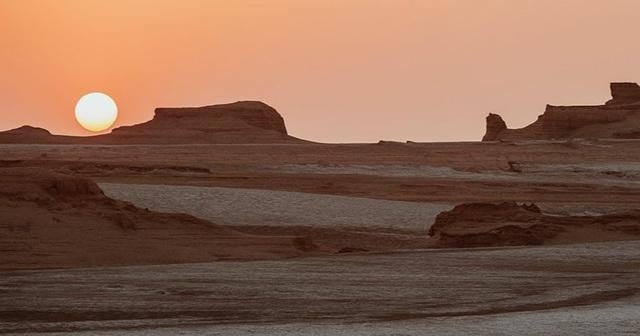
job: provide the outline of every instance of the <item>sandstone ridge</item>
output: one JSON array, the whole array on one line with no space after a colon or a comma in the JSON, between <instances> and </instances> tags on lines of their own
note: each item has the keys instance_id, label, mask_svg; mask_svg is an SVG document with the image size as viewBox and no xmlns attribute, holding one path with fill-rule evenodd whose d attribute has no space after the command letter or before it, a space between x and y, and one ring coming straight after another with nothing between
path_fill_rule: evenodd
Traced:
<instances>
[{"instance_id":1,"label":"sandstone ridge","mask_svg":"<svg viewBox=\"0 0 640 336\"><path fill-rule=\"evenodd\" d=\"M116 128L108 134L84 137L53 135L45 129L26 126L0 133L0 143L49 144L217 144L270 143L298 143L303 141L288 135L283 117L273 108L263 102L255 101L240 101L234 103L196 107L166 108L157 108L153 119L144 123Z\"/></svg>"},{"instance_id":2,"label":"sandstone ridge","mask_svg":"<svg viewBox=\"0 0 640 336\"><path fill-rule=\"evenodd\" d=\"M544 113L533 123L523 128L517 129L509 129L503 119L498 114L489 114L486 119L486 132L482 140L487 141L543 140L581 138L607 138L630 139L640 138L640 86L635 83L610 83L612 99L602 105L588 106L559 106L547 105Z\"/></svg>"}]
</instances>

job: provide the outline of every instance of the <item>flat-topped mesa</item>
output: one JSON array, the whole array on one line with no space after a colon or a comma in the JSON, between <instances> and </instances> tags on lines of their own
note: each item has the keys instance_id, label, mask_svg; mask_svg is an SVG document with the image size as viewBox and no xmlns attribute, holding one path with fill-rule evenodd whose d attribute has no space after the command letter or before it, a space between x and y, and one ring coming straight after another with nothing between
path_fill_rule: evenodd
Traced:
<instances>
[{"instance_id":1,"label":"flat-topped mesa","mask_svg":"<svg viewBox=\"0 0 640 336\"><path fill-rule=\"evenodd\" d=\"M241 144L298 143L303 141L288 135L283 118L276 110L263 102L255 101L240 101L234 103L197 107L157 108L153 119L144 123L116 128L111 133L102 135L86 137L78 137L51 135L47 130L27 127L0 133L0 143L59 143L82 144Z\"/></svg>"},{"instance_id":2,"label":"flat-topped mesa","mask_svg":"<svg viewBox=\"0 0 640 336\"><path fill-rule=\"evenodd\" d=\"M583 138L640 138L640 86L634 83L611 83L611 93L613 98L603 105L587 106L559 106L547 105L544 113L533 123L523 128L517 129L508 129L499 115L491 114L487 117L487 130L482 141L489 141L504 140L508 141L519 140L537 140Z\"/></svg>"},{"instance_id":3,"label":"flat-topped mesa","mask_svg":"<svg viewBox=\"0 0 640 336\"><path fill-rule=\"evenodd\" d=\"M276 110L264 103L255 101L242 101L234 103L197 107L163 108L157 108L153 119L145 123L114 129L111 135L117 139L150 142L175 143L258 143L285 142L295 139L288 136L283 117Z\"/></svg>"},{"instance_id":4,"label":"flat-topped mesa","mask_svg":"<svg viewBox=\"0 0 640 336\"><path fill-rule=\"evenodd\" d=\"M283 118L277 111L265 103L257 101L241 101L234 103L196 107L162 108L156 108L154 118L149 122L142 124L132 126L140 128L168 128L191 129L209 132L231 131L246 130L252 128L256 128L264 130L277 132L283 135L288 135ZM115 129L116 132L122 129L131 129L131 127L123 127L125 128Z\"/></svg>"}]
</instances>

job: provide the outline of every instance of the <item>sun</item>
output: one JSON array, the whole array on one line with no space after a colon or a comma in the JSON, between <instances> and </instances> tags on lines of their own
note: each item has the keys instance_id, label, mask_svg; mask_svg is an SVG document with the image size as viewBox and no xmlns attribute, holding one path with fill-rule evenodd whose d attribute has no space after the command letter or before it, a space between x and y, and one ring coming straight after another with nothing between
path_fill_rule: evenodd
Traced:
<instances>
[{"instance_id":1,"label":"sun","mask_svg":"<svg viewBox=\"0 0 640 336\"><path fill-rule=\"evenodd\" d=\"M76 119L81 126L86 129L93 132L98 132L103 131L111 127L115 121L118 113L117 106L114 100L106 94L99 92L93 92L83 95L78 101L75 108L75 113Z\"/></svg>"}]
</instances>

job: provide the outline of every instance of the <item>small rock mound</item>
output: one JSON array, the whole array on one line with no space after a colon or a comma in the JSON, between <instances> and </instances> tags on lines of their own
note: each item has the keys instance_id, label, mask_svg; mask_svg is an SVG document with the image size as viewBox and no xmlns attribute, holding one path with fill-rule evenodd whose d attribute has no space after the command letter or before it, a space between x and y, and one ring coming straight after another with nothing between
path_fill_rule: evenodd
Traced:
<instances>
[{"instance_id":1,"label":"small rock mound","mask_svg":"<svg viewBox=\"0 0 640 336\"><path fill-rule=\"evenodd\" d=\"M15 129L10 130L5 133L10 134L17 135L42 136L47 136L52 134L47 130L42 128L34 127L26 125Z\"/></svg>"},{"instance_id":2,"label":"small rock mound","mask_svg":"<svg viewBox=\"0 0 640 336\"><path fill-rule=\"evenodd\" d=\"M455 227L459 230L465 229L466 230L478 227L483 227L487 224L499 224L507 219L522 222L526 222L534 220L540 216L540 210L535 204L527 205L519 205L514 202L504 202L500 203L466 203L455 206L452 210L442 212L436 218L435 222L431 227L428 235L433 236L440 233L453 231L452 226L465 222L468 224L463 227Z\"/></svg>"},{"instance_id":3,"label":"small rock mound","mask_svg":"<svg viewBox=\"0 0 640 336\"><path fill-rule=\"evenodd\" d=\"M454 209L440 213L429 231L436 247L471 247L504 246L537 245L559 243L570 243L592 241L636 239L640 236L640 211L633 211L626 213L598 216L553 216L544 214L536 204L524 204L520 205L514 202L503 202L501 203L469 203L458 205Z\"/></svg>"},{"instance_id":4,"label":"small rock mound","mask_svg":"<svg viewBox=\"0 0 640 336\"><path fill-rule=\"evenodd\" d=\"M50 143L50 139L54 137L48 130L41 128L29 126L24 126L3 132L0 132L0 143Z\"/></svg>"}]
</instances>

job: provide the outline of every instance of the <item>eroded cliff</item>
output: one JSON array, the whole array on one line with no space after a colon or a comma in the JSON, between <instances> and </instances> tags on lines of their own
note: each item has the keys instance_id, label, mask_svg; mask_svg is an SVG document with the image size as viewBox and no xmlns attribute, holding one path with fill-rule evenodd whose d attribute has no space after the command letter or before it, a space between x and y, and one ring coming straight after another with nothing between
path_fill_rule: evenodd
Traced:
<instances>
[{"instance_id":1,"label":"eroded cliff","mask_svg":"<svg viewBox=\"0 0 640 336\"><path fill-rule=\"evenodd\" d=\"M612 99L602 105L588 106L559 106L547 105L544 113L533 123L523 128L517 129L509 129L501 117L496 114L490 114L486 119L486 132L482 140L487 141L540 140L576 138L640 138L640 87L635 83L610 83Z\"/></svg>"}]
</instances>

